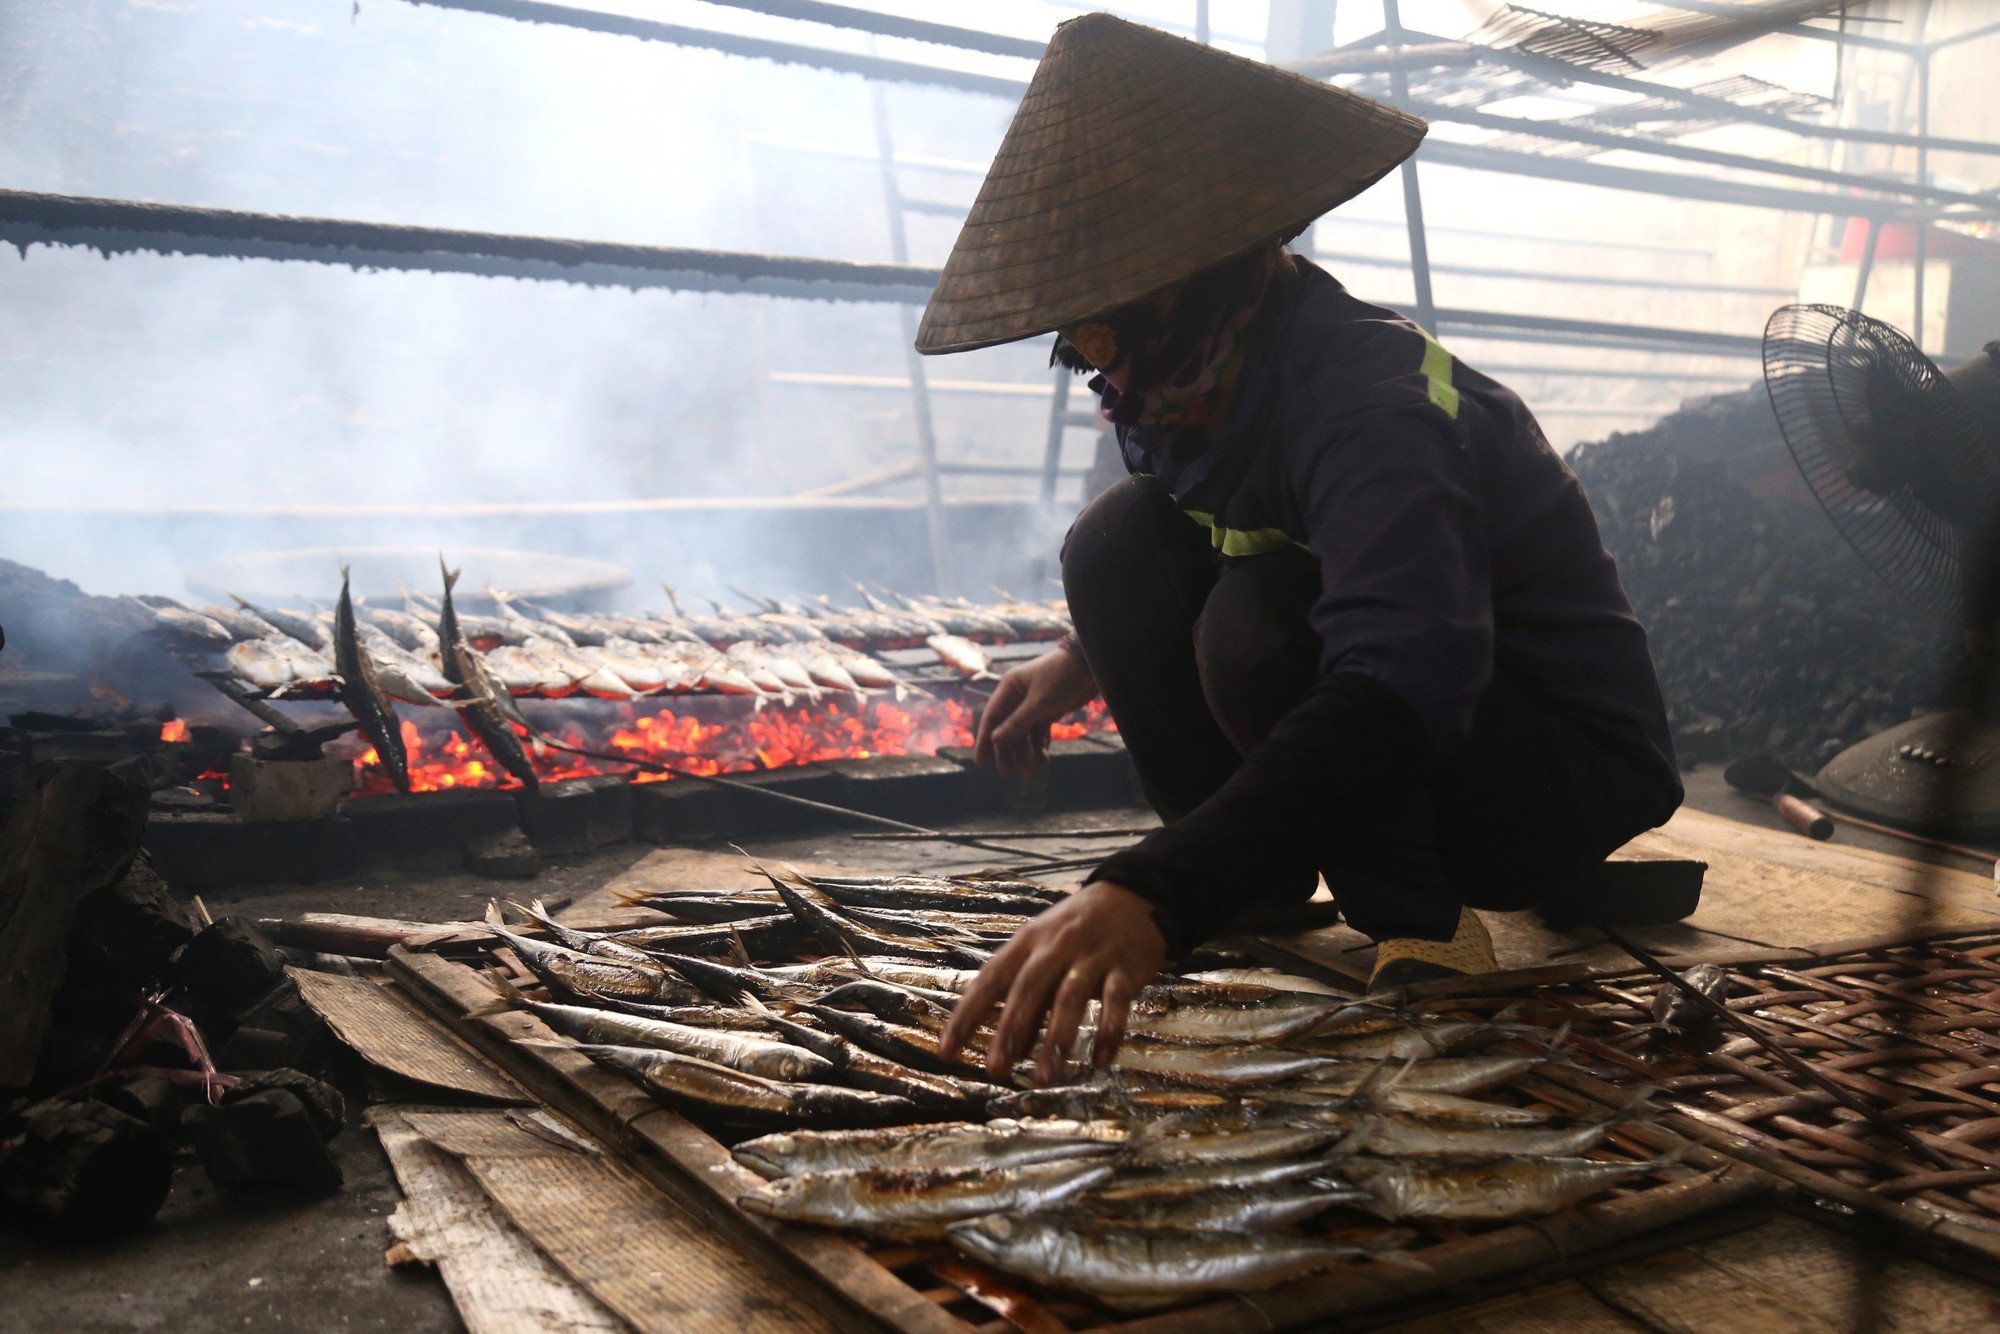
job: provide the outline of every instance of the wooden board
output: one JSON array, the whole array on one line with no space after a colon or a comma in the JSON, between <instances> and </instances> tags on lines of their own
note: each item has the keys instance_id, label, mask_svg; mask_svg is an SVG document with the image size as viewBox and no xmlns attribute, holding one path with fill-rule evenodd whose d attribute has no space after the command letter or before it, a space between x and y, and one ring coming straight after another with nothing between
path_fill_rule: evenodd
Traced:
<instances>
[{"instance_id":1,"label":"wooden board","mask_svg":"<svg viewBox=\"0 0 2000 1334\"><path fill-rule=\"evenodd\" d=\"M436 1265L469 1334L558 1334L624 1331L628 1326L561 1271L500 1211L464 1165L412 1129L405 1120L406 1108L384 1105L367 1113L389 1158L405 1199L388 1220L390 1233L402 1250L391 1254L397 1262L412 1260Z\"/></svg>"},{"instance_id":2,"label":"wooden board","mask_svg":"<svg viewBox=\"0 0 2000 1334\"><path fill-rule=\"evenodd\" d=\"M440 1089L505 1102L527 1102L526 1094L449 1030L378 983L365 978L340 976L293 967L287 969L308 1005L326 1021L340 1039L370 1063L406 1079Z\"/></svg>"},{"instance_id":3,"label":"wooden board","mask_svg":"<svg viewBox=\"0 0 2000 1334\"><path fill-rule=\"evenodd\" d=\"M1862 1328L1863 1287L1873 1274L1882 1307L1879 1328L1893 1330L1969 1330L1993 1327L2000 1318L2000 1303L1990 1285L1904 1257L1867 1255L1857 1242L1782 1214L1752 1228L1648 1258L1595 1271L1584 1278L1546 1286L1392 1327L1399 1334L1620 1334L1638 1330L1694 1334L1750 1328L1761 1334L1786 1334Z\"/></svg>"},{"instance_id":4,"label":"wooden board","mask_svg":"<svg viewBox=\"0 0 2000 1334\"><path fill-rule=\"evenodd\" d=\"M624 871L555 915L559 922L579 929L596 930L655 924L672 920L662 913L626 904L626 897L675 890L729 888L762 888L769 883L754 874L748 858L738 852L674 847L664 847L648 853ZM811 874L869 874L869 870L828 862L787 860L787 864Z\"/></svg>"},{"instance_id":5,"label":"wooden board","mask_svg":"<svg viewBox=\"0 0 2000 1334\"><path fill-rule=\"evenodd\" d=\"M736 1198L761 1180L734 1163L725 1147L688 1120L660 1106L630 1081L596 1066L581 1054L547 1041L548 1031L532 1015L517 1012L462 1019L470 1037L550 1103L631 1155L632 1165L715 1225L718 1234L751 1243L838 1293L844 1304L898 1330L961 1334L973 1327L946 1309L958 1290L945 1286L940 1301L908 1285L867 1250L840 1234L774 1223L736 1208ZM1616 1196L1537 1221L1441 1242L1422 1249L1423 1267L1361 1261L1272 1290L1201 1303L1104 1327L1132 1334L1243 1334L1306 1325L1427 1295L1448 1284L1474 1282L1525 1269L1566 1266L1596 1250L1748 1200L1767 1190L1768 1177L1696 1150L1703 1174ZM491 994L470 968L447 960L398 950L391 958L391 971L448 1020L480 1010ZM1564 1106L1590 1105L1572 1096Z\"/></svg>"},{"instance_id":6,"label":"wooden board","mask_svg":"<svg viewBox=\"0 0 2000 1334\"><path fill-rule=\"evenodd\" d=\"M1774 952L1822 953L1829 944L2000 924L2000 900L1989 877L1835 842L1823 842L1684 808L1660 829L1642 835L1617 854L1621 857L1687 857L1709 863L1700 908L1687 922L1628 931L1637 941L1679 965L1772 956ZM1577 970L1575 977L1630 972L1631 959L1587 929L1558 931L1533 913L1480 913L1494 939L1496 960L1503 971L1557 967ZM1321 970L1364 982L1373 960L1373 943L1359 933L1344 926L1265 939L1275 961L1289 956Z\"/></svg>"},{"instance_id":7,"label":"wooden board","mask_svg":"<svg viewBox=\"0 0 2000 1334\"><path fill-rule=\"evenodd\" d=\"M829 1334L835 1327L795 1293L769 1284L754 1262L683 1211L611 1155L539 1133L496 1110L406 1115L405 1123L457 1158L517 1229L598 1302L644 1334L729 1334L742 1329L776 1334Z\"/></svg>"},{"instance_id":8,"label":"wooden board","mask_svg":"<svg viewBox=\"0 0 2000 1334\"><path fill-rule=\"evenodd\" d=\"M417 1000L460 1028L479 1049L508 1065L541 1100L559 1108L607 1145L624 1152L630 1164L722 1239L759 1263L764 1288L783 1287L812 1301L838 1328L856 1330L900 1329L925 1334L964 1334L966 1326L914 1291L846 1239L816 1229L785 1226L737 1209L736 1197L763 1182L734 1161L726 1148L686 1119L660 1105L631 1082L564 1048L520 1046L522 1039L553 1043L557 1036L531 1015L516 1011L468 1019L495 994L467 967L433 956L398 950L391 955L391 970Z\"/></svg>"}]
</instances>

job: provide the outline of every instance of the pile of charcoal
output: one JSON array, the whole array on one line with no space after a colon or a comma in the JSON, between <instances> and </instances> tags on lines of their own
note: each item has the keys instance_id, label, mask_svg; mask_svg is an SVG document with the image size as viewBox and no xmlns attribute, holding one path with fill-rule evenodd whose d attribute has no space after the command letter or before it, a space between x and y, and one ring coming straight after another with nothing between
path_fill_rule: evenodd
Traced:
<instances>
[{"instance_id":1,"label":"pile of charcoal","mask_svg":"<svg viewBox=\"0 0 2000 1334\"><path fill-rule=\"evenodd\" d=\"M1812 500L1788 458L1763 389L1696 402L1646 430L1579 447L1568 457L1591 499L1605 540L1649 637L1683 766L1769 750L1795 768L1813 770L1844 747L1941 702L1956 639L1950 628L1907 603L1865 565Z\"/></svg>"},{"instance_id":2,"label":"pile of charcoal","mask_svg":"<svg viewBox=\"0 0 2000 1334\"><path fill-rule=\"evenodd\" d=\"M277 1188L318 1195L338 1189L343 1175L327 1144L345 1123L344 1099L318 1075L336 1048L323 1024L302 999L279 950L247 923L230 918L206 922L175 898L137 846L148 806L146 788L94 766L68 762L41 767L0 834L0 957L10 960L0 991L0 1206L65 1234L92 1236L143 1226L163 1207L181 1166L199 1167L214 1186Z\"/></svg>"}]
</instances>

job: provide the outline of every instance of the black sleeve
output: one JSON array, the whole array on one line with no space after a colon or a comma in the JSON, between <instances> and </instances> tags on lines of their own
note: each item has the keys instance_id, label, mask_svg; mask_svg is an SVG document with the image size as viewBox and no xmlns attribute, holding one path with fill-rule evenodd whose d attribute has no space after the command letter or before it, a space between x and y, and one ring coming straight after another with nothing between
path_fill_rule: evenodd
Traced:
<instances>
[{"instance_id":1,"label":"black sleeve","mask_svg":"<svg viewBox=\"0 0 2000 1334\"><path fill-rule=\"evenodd\" d=\"M1326 676L1279 724L1216 794L1188 815L1102 863L1088 879L1116 881L1151 901L1174 958L1223 930L1230 920L1253 908L1269 907L1325 862L1346 831L1383 827L1402 811L1436 755L1418 712L1392 689L1358 672Z\"/></svg>"}]
</instances>

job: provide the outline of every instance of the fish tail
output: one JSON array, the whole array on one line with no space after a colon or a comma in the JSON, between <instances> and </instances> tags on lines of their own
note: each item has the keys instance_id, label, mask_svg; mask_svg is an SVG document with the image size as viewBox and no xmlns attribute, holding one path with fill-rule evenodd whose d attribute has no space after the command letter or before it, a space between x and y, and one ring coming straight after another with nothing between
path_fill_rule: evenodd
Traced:
<instances>
[{"instance_id":1,"label":"fish tail","mask_svg":"<svg viewBox=\"0 0 2000 1334\"><path fill-rule=\"evenodd\" d=\"M514 982L498 971L487 974L487 980L498 993L493 1000L482 1004L467 1012L468 1018L478 1018L513 1011L527 1004L527 997Z\"/></svg>"}]
</instances>

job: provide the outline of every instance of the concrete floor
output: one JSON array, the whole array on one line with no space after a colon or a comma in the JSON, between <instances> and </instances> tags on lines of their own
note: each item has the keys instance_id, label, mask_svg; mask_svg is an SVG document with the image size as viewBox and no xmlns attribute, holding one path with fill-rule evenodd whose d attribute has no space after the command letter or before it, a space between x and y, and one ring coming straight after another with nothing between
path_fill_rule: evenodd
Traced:
<instances>
[{"instance_id":1,"label":"concrete floor","mask_svg":"<svg viewBox=\"0 0 2000 1334\"><path fill-rule=\"evenodd\" d=\"M334 1142L348 1182L336 1196L312 1201L213 1190L198 1167L183 1167L168 1204L151 1230L114 1243L83 1247L63 1245L0 1222L0 1331L12 1331L351 1330L426 1334L460 1328L444 1286L428 1270L392 1271L385 1266L386 1220L400 1196L375 1136L355 1122L368 1095L358 1079L350 1079L350 1127ZM478 917L495 886L468 873L374 879L352 885L265 886L205 896L216 915L280 916L318 910L437 921ZM993 864L994 854L933 844L859 841L831 829L793 839L763 841L753 850L776 856L859 863L890 869L923 865L955 870ZM566 902L597 888L652 849L629 843L548 868L537 882L504 887ZM1773 810L1728 791L1717 768L1689 774L1689 806L1762 826L1783 828ZM1044 816L1044 826L1111 827L1151 823L1150 812L1133 809ZM1838 839L1896 853L1910 850L1896 841L1841 828ZM1109 849L1115 842L1036 843L1041 848ZM1020 817L996 817L976 827L1026 827Z\"/></svg>"}]
</instances>

